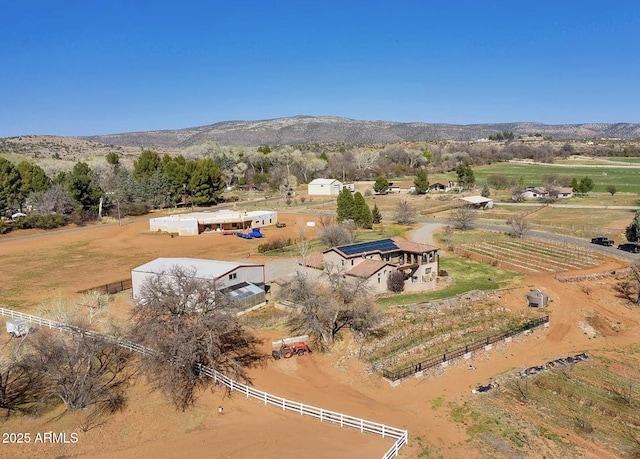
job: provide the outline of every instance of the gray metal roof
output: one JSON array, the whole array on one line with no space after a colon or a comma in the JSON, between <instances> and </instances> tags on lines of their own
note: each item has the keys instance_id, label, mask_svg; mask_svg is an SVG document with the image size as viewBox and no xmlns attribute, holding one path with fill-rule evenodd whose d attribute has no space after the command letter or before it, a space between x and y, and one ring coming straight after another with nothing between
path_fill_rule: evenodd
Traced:
<instances>
[{"instance_id":1,"label":"gray metal roof","mask_svg":"<svg viewBox=\"0 0 640 459\"><path fill-rule=\"evenodd\" d=\"M206 279L216 279L240 267L261 267L264 265L249 263L243 263L224 261L190 258L158 258L135 268L132 271L158 274L170 271L172 267L177 266L189 269L195 269L195 277Z\"/></svg>"}]
</instances>

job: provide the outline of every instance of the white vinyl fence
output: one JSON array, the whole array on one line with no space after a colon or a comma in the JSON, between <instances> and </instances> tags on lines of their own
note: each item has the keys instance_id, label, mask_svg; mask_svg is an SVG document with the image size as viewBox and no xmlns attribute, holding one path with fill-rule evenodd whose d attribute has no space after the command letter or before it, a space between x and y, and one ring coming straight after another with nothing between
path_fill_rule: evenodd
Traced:
<instances>
[{"instance_id":1,"label":"white vinyl fence","mask_svg":"<svg viewBox=\"0 0 640 459\"><path fill-rule=\"evenodd\" d=\"M342 427L347 427L375 434L385 438L391 438L396 440L389 450L385 453L382 459L390 459L396 457L401 449L408 441L408 431L378 423L289 400L258 390L234 380L211 368L198 364L198 369L201 373L213 378L215 383L223 385L231 391L235 391L262 402L266 405L272 405L279 408L318 419L322 422L328 422L336 424ZM27 320L30 324L70 332L78 333L81 331L75 327L62 323L0 307L0 315ZM131 342L107 335L103 335L89 330L85 335L95 338L115 342L119 345L132 351L144 354L152 354L153 350Z\"/></svg>"}]
</instances>

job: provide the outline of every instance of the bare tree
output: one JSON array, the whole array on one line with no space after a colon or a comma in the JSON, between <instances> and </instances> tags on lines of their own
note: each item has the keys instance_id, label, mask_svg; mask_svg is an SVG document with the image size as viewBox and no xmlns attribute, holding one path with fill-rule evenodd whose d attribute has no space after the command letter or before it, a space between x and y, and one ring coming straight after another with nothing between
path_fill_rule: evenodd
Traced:
<instances>
[{"instance_id":1,"label":"bare tree","mask_svg":"<svg viewBox=\"0 0 640 459\"><path fill-rule=\"evenodd\" d=\"M355 239L355 229L347 223L340 224L335 223L323 228L318 235L318 239L327 246L332 247L348 244L352 243Z\"/></svg>"},{"instance_id":2,"label":"bare tree","mask_svg":"<svg viewBox=\"0 0 640 459\"><path fill-rule=\"evenodd\" d=\"M520 238L524 237L529 230L531 225L526 213L521 213L510 217L507 222L510 228L510 234L515 237Z\"/></svg>"},{"instance_id":3,"label":"bare tree","mask_svg":"<svg viewBox=\"0 0 640 459\"><path fill-rule=\"evenodd\" d=\"M618 282L614 287L618 297L625 299L637 306L640 305L640 266L637 264L631 266L631 279L625 279Z\"/></svg>"},{"instance_id":4,"label":"bare tree","mask_svg":"<svg viewBox=\"0 0 640 459\"><path fill-rule=\"evenodd\" d=\"M477 211L471 208L466 206L461 206L463 207L458 207L451 211L449 218L449 222L453 227L457 229L466 230L471 228L473 223L477 217Z\"/></svg>"},{"instance_id":5,"label":"bare tree","mask_svg":"<svg viewBox=\"0 0 640 459\"><path fill-rule=\"evenodd\" d=\"M143 284L140 297L135 306L132 314L130 336L133 341L156 350L153 354L142 356L141 369L153 386L165 393L177 408L184 410L195 402L196 391L207 388L214 390L214 381L199 374L198 364L212 368L231 377L251 383L246 369L263 363L264 356L258 348L259 340L241 326L227 297L217 289L212 281L196 278L194 270L175 266L164 273L150 278Z\"/></svg>"},{"instance_id":6,"label":"bare tree","mask_svg":"<svg viewBox=\"0 0 640 459\"><path fill-rule=\"evenodd\" d=\"M511 191L512 196L512 200L516 202L523 202L525 199L525 194L526 190L527 189L522 186L515 186Z\"/></svg>"},{"instance_id":7,"label":"bare tree","mask_svg":"<svg viewBox=\"0 0 640 459\"><path fill-rule=\"evenodd\" d=\"M327 265L328 277L328 285L312 281L301 273L297 273L281 292L282 297L295 302L300 308L289 317L289 326L293 332L309 334L314 338L318 347L323 348L330 346L339 332L346 328L351 329L358 339L366 339L380 322L381 317L372 304L366 284L366 279L354 278L345 280L342 271Z\"/></svg>"},{"instance_id":8,"label":"bare tree","mask_svg":"<svg viewBox=\"0 0 640 459\"><path fill-rule=\"evenodd\" d=\"M444 228L443 235L443 239L445 243L450 250L453 248L453 235L454 231L451 225L446 225Z\"/></svg>"},{"instance_id":9,"label":"bare tree","mask_svg":"<svg viewBox=\"0 0 640 459\"><path fill-rule=\"evenodd\" d=\"M0 356L0 409L4 410L8 418L13 412L26 413L33 413L37 411L39 402L46 386L41 373L32 371L24 365L24 347L20 345L16 345L11 348L5 348Z\"/></svg>"},{"instance_id":10,"label":"bare tree","mask_svg":"<svg viewBox=\"0 0 640 459\"><path fill-rule=\"evenodd\" d=\"M73 210L73 203L66 193L62 185L54 185L42 192L33 192L30 197L32 204L38 213L46 215L48 214L55 213L64 214Z\"/></svg>"},{"instance_id":11,"label":"bare tree","mask_svg":"<svg viewBox=\"0 0 640 459\"><path fill-rule=\"evenodd\" d=\"M395 208L394 219L397 222L401 224L409 224L414 222L414 216L415 212L409 201L405 198L402 198L397 204Z\"/></svg>"},{"instance_id":12,"label":"bare tree","mask_svg":"<svg viewBox=\"0 0 640 459\"><path fill-rule=\"evenodd\" d=\"M387 279L387 286L388 290L397 293L404 291L405 281L405 274L400 270L392 270Z\"/></svg>"},{"instance_id":13,"label":"bare tree","mask_svg":"<svg viewBox=\"0 0 640 459\"><path fill-rule=\"evenodd\" d=\"M69 410L75 410L92 407L101 412L115 412L124 408L126 402L125 391L129 384L134 373L130 364L131 352L112 341L99 339L87 334L88 329L74 324L74 333L66 333L43 329L36 333L29 335L25 342L27 349L22 364L29 374L38 376L46 386L42 393L44 399L59 398Z\"/></svg>"}]
</instances>

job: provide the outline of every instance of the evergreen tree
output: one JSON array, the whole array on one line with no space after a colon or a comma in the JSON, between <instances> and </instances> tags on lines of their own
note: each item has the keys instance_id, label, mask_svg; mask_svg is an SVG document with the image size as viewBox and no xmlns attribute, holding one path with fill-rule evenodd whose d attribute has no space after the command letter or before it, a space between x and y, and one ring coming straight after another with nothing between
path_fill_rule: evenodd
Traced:
<instances>
[{"instance_id":1,"label":"evergreen tree","mask_svg":"<svg viewBox=\"0 0 640 459\"><path fill-rule=\"evenodd\" d=\"M133 168L133 175L136 180L140 182L145 179L150 179L157 171L160 165L160 157L156 151L145 149L134 163Z\"/></svg>"},{"instance_id":2,"label":"evergreen tree","mask_svg":"<svg viewBox=\"0 0 640 459\"><path fill-rule=\"evenodd\" d=\"M415 193L421 195L426 194L429 188L428 177L427 173L425 168L419 168L416 174L414 181L415 189Z\"/></svg>"},{"instance_id":3,"label":"evergreen tree","mask_svg":"<svg viewBox=\"0 0 640 459\"><path fill-rule=\"evenodd\" d=\"M626 237L629 242L636 242L640 241L640 211L637 211L635 216L630 225L626 229L625 233Z\"/></svg>"},{"instance_id":4,"label":"evergreen tree","mask_svg":"<svg viewBox=\"0 0 640 459\"><path fill-rule=\"evenodd\" d=\"M490 194L490 190L488 185L485 181L481 194L482 197L489 198Z\"/></svg>"},{"instance_id":5,"label":"evergreen tree","mask_svg":"<svg viewBox=\"0 0 640 459\"><path fill-rule=\"evenodd\" d=\"M336 212L337 216L337 221L340 222L350 219L354 219L354 199L351 191L344 187L338 196L337 201L337 208Z\"/></svg>"},{"instance_id":6,"label":"evergreen tree","mask_svg":"<svg viewBox=\"0 0 640 459\"><path fill-rule=\"evenodd\" d=\"M167 155L162 158L161 169L169 184L169 190L172 202L180 202L184 193L184 189L189 180L189 176L186 169L184 157L180 154L177 158L172 158Z\"/></svg>"},{"instance_id":7,"label":"evergreen tree","mask_svg":"<svg viewBox=\"0 0 640 459\"><path fill-rule=\"evenodd\" d=\"M360 192L355 192L353 199L354 204L353 211L353 219L357 226L368 229L371 229L373 224L372 213L363 196Z\"/></svg>"},{"instance_id":8,"label":"evergreen tree","mask_svg":"<svg viewBox=\"0 0 640 459\"><path fill-rule=\"evenodd\" d=\"M75 163L73 170L66 176L66 186L72 198L80 204L83 210L97 212L100 199L103 195L102 191L93 172L89 166L83 162Z\"/></svg>"},{"instance_id":9,"label":"evergreen tree","mask_svg":"<svg viewBox=\"0 0 640 459\"><path fill-rule=\"evenodd\" d=\"M17 170L21 177L20 198L23 199L29 196L33 192L42 192L51 186L51 180L40 166L32 164L26 161L23 161L17 165Z\"/></svg>"},{"instance_id":10,"label":"evergreen tree","mask_svg":"<svg viewBox=\"0 0 640 459\"><path fill-rule=\"evenodd\" d=\"M380 193L386 193L386 192L389 188L389 181L384 177L381 176L377 177L373 187L375 192Z\"/></svg>"},{"instance_id":11,"label":"evergreen tree","mask_svg":"<svg viewBox=\"0 0 640 459\"><path fill-rule=\"evenodd\" d=\"M216 163L210 158L195 161L188 186L188 191L192 194L193 203L198 205L216 203L217 199L222 193L224 186L224 182L222 178L220 170Z\"/></svg>"},{"instance_id":12,"label":"evergreen tree","mask_svg":"<svg viewBox=\"0 0 640 459\"><path fill-rule=\"evenodd\" d=\"M10 207L18 203L21 185L21 179L20 174L13 164L9 161L3 158L0 158L0 210Z\"/></svg>"},{"instance_id":13,"label":"evergreen tree","mask_svg":"<svg viewBox=\"0 0 640 459\"><path fill-rule=\"evenodd\" d=\"M460 185L464 188L472 188L475 184L475 176L473 171L470 165L459 164L455 170L456 174L458 177L458 181Z\"/></svg>"},{"instance_id":14,"label":"evergreen tree","mask_svg":"<svg viewBox=\"0 0 640 459\"><path fill-rule=\"evenodd\" d=\"M374 204L374 207L372 211L372 223L377 224L381 223L382 219L382 215L377 206L377 204Z\"/></svg>"},{"instance_id":15,"label":"evergreen tree","mask_svg":"<svg viewBox=\"0 0 640 459\"><path fill-rule=\"evenodd\" d=\"M114 152L110 152L105 155L105 158L108 164L115 167L119 166L119 162L120 158L118 154Z\"/></svg>"}]
</instances>

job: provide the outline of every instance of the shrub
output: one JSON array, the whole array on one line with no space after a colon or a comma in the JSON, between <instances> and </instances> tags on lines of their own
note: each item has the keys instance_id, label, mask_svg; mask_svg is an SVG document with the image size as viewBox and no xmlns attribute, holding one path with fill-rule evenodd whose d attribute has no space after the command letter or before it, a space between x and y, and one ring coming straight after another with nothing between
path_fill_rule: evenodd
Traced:
<instances>
[{"instance_id":1,"label":"shrub","mask_svg":"<svg viewBox=\"0 0 640 459\"><path fill-rule=\"evenodd\" d=\"M306 197L305 196L301 196L300 199L301 203L305 204L303 203L306 201Z\"/></svg>"},{"instance_id":2,"label":"shrub","mask_svg":"<svg viewBox=\"0 0 640 459\"><path fill-rule=\"evenodd\" d=\"M259 253L269 252L275 250L282 250L286 247L293 245L293 240L290 238L287 239L283 238L276 238L271 241L261 244L257 248Z\"/></svg>"},{"instance_id":3,"label":"shrub","mask_svg":"<svg viewBox=\"0 0 640 459\"><path fill-rule=\"evenodd\" d=\"M448 277L448 272L445 270L439 270L438 276L439 275L441 277Z\"/></svg>"},{"instance_id":4,"label":"shrub","mask_svg":"<svg viewBox=\"0 0 640 459\"><path fill-rule=\"evenodd\" d=\"M146 203L139 202L137 203L120 203L120 212L121 216L136 216L143 215L149 213L150 209L149 205ZM115 210L115 211L117 215L117 210Z\"/></svg>"},{"instance_id":5,"label":"shrub","mask_svg":"<svg viewBox=\"0 0 640 459\"><path fill-rule=\"evenodd\" d=\"M403 272L399 270L393 270L389 275L387 279L387 286L388 290L397 293L402 292L404 289L405 280L405 276Z\"/></svg>"},{"instance_id":6,"label":"shrub","mask_svg":"<svg viewBox=\"0 0 640 459\"><path fill-rule=\"evenodd\" d=\"M66 225L67 221L64 216L57 214L39 215L33 214L18 219L14 223L15 228L20 229L51 229Z\"/></svg>"},{"instance_id":7,"label":"shrub","mask_svg":"<svg viewBox=\"0 0 640 459\"><path fill-rule=\"evenodd\" d=\"M240 199L238 195L231 195L233 196L229 196L226 200L228 202L238 202Z\"/></svg>"}]
</instances>

